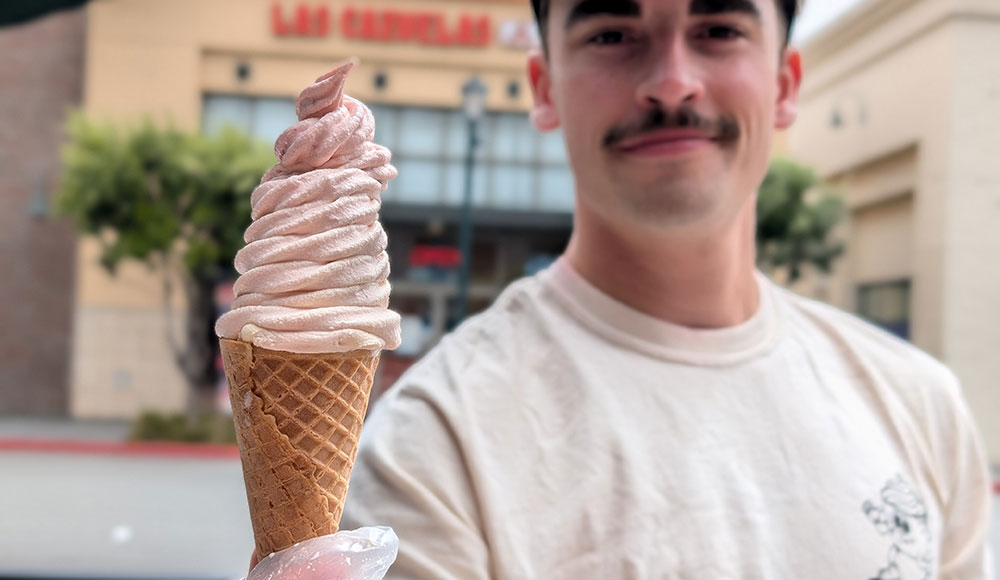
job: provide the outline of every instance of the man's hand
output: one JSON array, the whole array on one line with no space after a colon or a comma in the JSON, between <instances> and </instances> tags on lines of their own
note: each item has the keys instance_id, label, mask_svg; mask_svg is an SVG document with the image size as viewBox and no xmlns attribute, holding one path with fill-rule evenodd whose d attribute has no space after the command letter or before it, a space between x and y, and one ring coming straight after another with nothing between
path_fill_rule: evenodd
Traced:
<instances>
[{"instance_id":1,"label":"man's hand","mask_svg":"<svg viewBox=\"0 0 1000 580\"><path fill-rule=\"evenodd\" d=\"M259 560L255 552L251 564L252 568L247 580L381 580L395 559L398 551L398 539L394 531L387 527L371 527L350 531L346 531L305 541Z\"/></svg>"}]
</instances>

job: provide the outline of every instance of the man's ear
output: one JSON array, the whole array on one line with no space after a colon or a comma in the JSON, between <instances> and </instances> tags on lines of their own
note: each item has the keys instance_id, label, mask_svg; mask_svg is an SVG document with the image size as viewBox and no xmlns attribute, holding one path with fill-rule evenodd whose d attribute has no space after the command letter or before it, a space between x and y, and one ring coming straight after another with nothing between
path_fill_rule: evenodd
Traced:
<instances>
[{"instance_id":1,"label":"man's ear","mask_svg":"<svg viewBox=\"0 0 1000 580\"><path fill-rule=\"evenodd\" d=\"M799 91L802 79L802 62L801 55L796 49L789 47L785 49L778 77L778 95L776 105L775 128L779 130L785 130L792 126L797 117L798 109Z\"/></svg>"},{"instance_id":2,"label":"man's ear","mask_svg":"<svg viewBox=\"0 0 1000 580\"><path fill-rule=\"evenodd\" d=\"M529 81L531 85L533 97L533 105L530 116L533 124L540 131L552 131L559 128L560 122L552 99L551 80L547 58L540 50L534 50L529 55L527 63Z\"/></svg>"}]
</instances>

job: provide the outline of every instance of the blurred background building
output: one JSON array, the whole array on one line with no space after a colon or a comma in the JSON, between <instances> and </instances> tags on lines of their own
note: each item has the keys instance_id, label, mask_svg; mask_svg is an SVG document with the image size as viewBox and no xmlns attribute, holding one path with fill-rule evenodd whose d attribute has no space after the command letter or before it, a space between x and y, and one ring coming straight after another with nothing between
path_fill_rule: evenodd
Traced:
<instances>
[{"instance_id":1,"label":"blurred background building","mask_svg":"<svg viewBox=\"0 0 1000 580\"><path fill-rule=\"evenodd\" d=\"M787 136L787 152L843 191L850 213L843 232L848 253L836 263L833 276L806 279L797 289L876 322L944 361L959 376L995 463L1000 463L1000 287L1000 59L1000 3L993 0L882 0L865 2L804 45L805 74L798 121Z\"/></svg>"},{"instance_id":2,"label":"blurred background building","mask_svg":"<svg viewBox=\"0 0 1000 580\"><path fill-rule=\"evenodd\" d=\"M319 0L300 3L294 0L99 0L77 10L0 32L0 48L16 45L28 59L52 52L43 89L22 87L32 71L0 67L5 89L0 104L26 124L30 118L49 135L32 149L20 140L39 131L26 127L0 137L0 187L6 204L4 260L8 272L35 271L2 287L4 300L23 308L4 310L4 329L33 327L28 335L5 332L2 353L12 361L1 373L0 411L93 417L131 417L144 409L183 410L188 390L165 337L170 327L183 325L164 314L163 273L138 264L121 268L114 279L97 266L97 244L83 239L76 248L63 225L40 218L58 168L56 153L64 107L79 101L95 117L131 123L146 115L194 131L214 132L229 123L269 142L295 121L293 97L316 77L352 55L362 59L346 90L372 107L378 124L375 140L392 148L400 176L384 195L383 219L390 238L394 307L404 315L404 347L387 358L380 384L385 386L459 319L461 222L465 194L471 191L474 229L468 311L483 309L509 281L544 268L564 247L570 231L574 187L559 134L539 135L529 124L530 91L524 76L525 51L536 39L528 0ZM947 362L960 377L996 463L1000 463L1000 356L1000 173L1000 64L1000 6L993 0L869 0L804 44L805 74L799 123L779 140L778 151L808 165L843 191L851 212L842 232L849 248L831 276L808 275L795 289L867 317ZM462 100L475 77L486 87L486 107L474 146ZM9 172L11 162L28 169L48 158L44 170ZM224 283L217 294L223 308L231 291ZM465 187L470 151L474 178Z\"/></svg>"},{"instance_id":3,"label":"blurred background building","mask_svg":"<svg viewBox=\"0 0 1000 580\"><path fill-rule=\"evenodd\" d=\"M86 19L82 9L59 11L42 20L29 20L28 15L13 9L0 29L0 233L0 297L4 305L0 310L0 414L64 415L69 412L68 384L74 304L75 238L71 225L48 219L50 195L58 183L63 126L67 109L80 106L82 94ZM66 2L60 3L72 8L82 2Z\"/></svg>"}]
</instances>

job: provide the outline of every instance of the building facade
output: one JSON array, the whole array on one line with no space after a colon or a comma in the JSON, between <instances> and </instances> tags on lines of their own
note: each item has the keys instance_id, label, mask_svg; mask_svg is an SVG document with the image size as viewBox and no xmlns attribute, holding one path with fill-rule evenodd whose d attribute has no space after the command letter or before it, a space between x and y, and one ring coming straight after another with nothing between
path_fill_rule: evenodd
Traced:
<instances>
[{"instance_id":1,"label":"building facade","mask_svg":"<svg viewBox=\"0 0 1000 580\"><path fill-rule=\"evenodd\" d=\"M995 463L1000 463L1000 310L1000 140L1000 10L1000 4L992 0L869 0L804 46L805 80L802 88L800 120L787 136L787 152L845 193L850 216L842 232L848 248L831 278L806 280L798 289L860 314L906 338L948 364L958 375Z\"/></svg>"},{"instance_id":2,"label":"building facade","mask_svg":"<svg viewBox=\"0 0 1000 580\"><path fill-rule=\"evenodd\" d=\"M569 235L573 202L572 180L560 134L538 135L527 119L531 98L525 77L525 54L537 37L527 0L363 0L278 0L107 0L89 5L85 106L90 116L127 123L146 117L193 131L212 133L231 124L269 143L296 120L293 98L317 77L351 57L360 58L345 90L371 107L376 119L376 141L391 148L400 175L384 194L382 219L389 235L393 290L392 307L403 315L403 347L385 356L377 388L382 387L458 321L458 226L465 195L469 129L462 107L463 88L474 76L487 86L486 116L479 122L471 182L474 229L469 311L485 308L508 282L546 266L563 248ZM169 318L163 305L165 272L152 275L146 265L125 265L113 279L96 266L95 243L84 239L80 245L71 401L75 417L129 417L144 409L181 410L188 390L174 362L168 335L182 336L181 317ZM184 305L174 295L171 313L181 312Z\"/></svg>"},{"instance_id":3,"label":"building facade","mask_svg":"<svg viewBox=\"0 0 1000 580\"><path fill-rule=\"evenodd\" d=\"M84 10L74 9L0 27L0 199L0 273L0 292L4 306L0 310L0 415L62 416L67 414L73 310L75 243L71 225L52 217L52 195L58 183L60 163L59 154L67 112L80 105L83 82L83 56L86 30Z\"/></svg>"}]
</instances>

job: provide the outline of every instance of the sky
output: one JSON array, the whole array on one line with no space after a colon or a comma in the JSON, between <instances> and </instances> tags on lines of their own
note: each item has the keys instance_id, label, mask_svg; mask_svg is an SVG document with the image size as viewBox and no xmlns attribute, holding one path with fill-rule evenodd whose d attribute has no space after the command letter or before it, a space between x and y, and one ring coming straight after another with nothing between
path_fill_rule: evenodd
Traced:
<instances>
[{"instance_id":1,"label":"sky","mask_svg":"<svg viewBox=\"0 0 1000 580\"><path fill-rule=\"evenodd\" d=\"M800 44L833 22L839 17L855 6L867 1L879 1L877 0L806 0L803 10L796 23L796 27L793 36L793 40L796 44Z\"/></svg>"}]
</instances>

